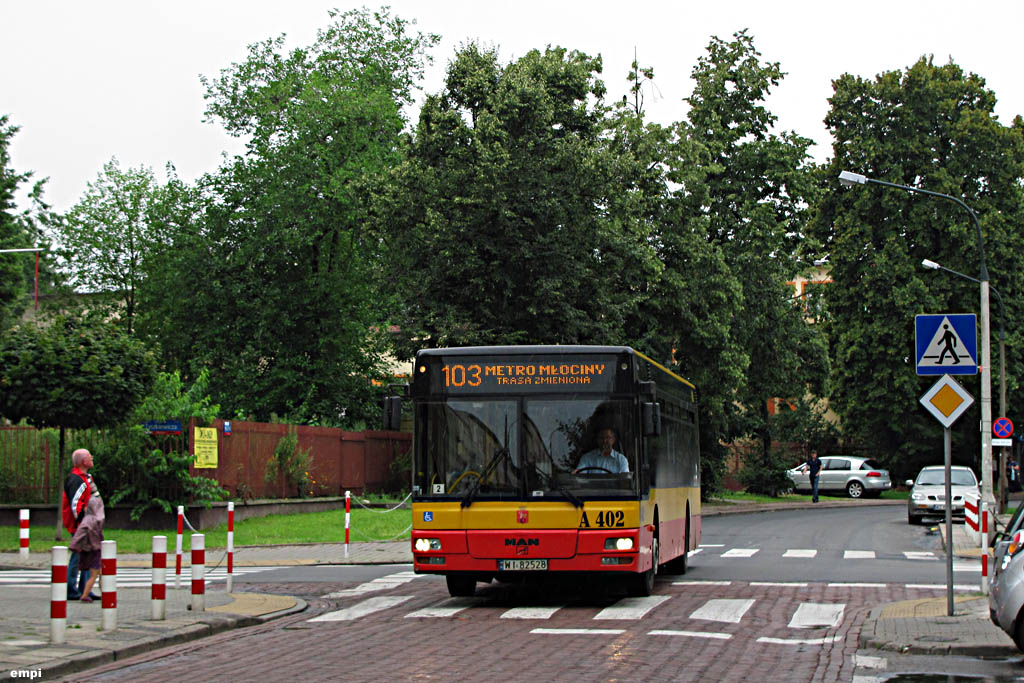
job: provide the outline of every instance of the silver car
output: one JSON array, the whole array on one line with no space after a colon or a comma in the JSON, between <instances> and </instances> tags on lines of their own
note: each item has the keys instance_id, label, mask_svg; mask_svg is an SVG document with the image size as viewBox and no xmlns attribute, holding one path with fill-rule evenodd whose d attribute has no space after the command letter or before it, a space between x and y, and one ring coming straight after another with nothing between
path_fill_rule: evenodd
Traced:
<instances>
[{"instance_id":1,"label":"silver car","mask_svg":"<svg viewBox=\"0 0 1024 683\"><path fill-rule=\"evenodd\" d=\"M915 480L907 480L906 484L912 487L908 501L907 515L909 524L921 523L925 517L945 517L945 466L930 466L922 469ZM950 476L952 501L951 508L952 516L963 517L965 510L964 496L969 493L977 495L979 491L977 479L970 468L961 466L952 466Z\"/></svg>"},{"instance_id":2,"label":"silver car","mask_svg":"<svg viewBox=\"0 0 1024 683\"><path fill-rule=\"evenodd\" d=\"M1024 651L1024 617L1021 613L1024 609L1024 551L1024 531L1017 531L1011 536L1000 561L995 564L994 571L990 585L989 603L991 620L1011 637L1020 650Z\"/></svg>"},{"instance_id":3,"label":"silver car","mask_svg":"<svg viewBox=\"0 0 1024 683\"><path fill-rule=\"evenodd\" d=\"M819 492L844 492L852 498L859 498L867 496L877 496L891 488L891 479L888 471L880 467L877 462L869 458L842 455L820 457L822 465L819 475ZM811 492L806 462L786 472L793 483L794 490Z\"/></svg>"}]
</instances>

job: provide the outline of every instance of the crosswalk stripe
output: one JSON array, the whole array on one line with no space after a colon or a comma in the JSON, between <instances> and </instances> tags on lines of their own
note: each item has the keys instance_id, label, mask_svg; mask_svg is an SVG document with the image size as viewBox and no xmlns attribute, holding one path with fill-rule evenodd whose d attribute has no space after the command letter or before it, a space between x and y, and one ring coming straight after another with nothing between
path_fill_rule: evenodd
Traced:
<instances>
[{"instance_id":1,"label":"crosswalk stripe","mask_svg":"<svg viewBox=\"0 0 1024 683\"><path fill-rule=\"evenodd\" d=\"M735 548L727 551L720 556L723 557L732 557L747 558L751 557L759 551L759 549L739 548Z\"/></svg>"},{"instance_id":2,"label":"crosswalk stripe","mask_svg":"<svg viewBox=\"0 0 1024 683\"><path fill-rule=\"evenodd\" d=\"M406 618L442 618L452 616L470 607L480 604L481 600L479 598L467 597L450 598L432 607L427 607L405 615Z\"/></svg>"},{"instance_id":3,"label":"crosswalk stripe","mask_svg":"<svg viewBox=\"0 0 1024 683\"><path fill-rule=\"evenodd\" d=\"M672 585L704 586L727 586L731 585L731 581L698 580L697 580L686 580L682 581L674 581Z\"/></svg>"},{"instance_id":4,"label":"crosswalk stripe","mask_svg":"<svg viewBox=\"0 0 1024 683\"><path fill-rule=\"evenodd\" d=\"M875 551L853 550L846 550L844 553L844 559L875 559L876 557Z\"/></svg>"},{"instance_id":5,"label":"crosswalk stripe","mask_svg":"<svg viewBox=\"0 0 1024 683\"><path fill-rule=\"evenodd\" d=\"M789 628L813 628L826 627L833 628L838 625L841 620L846 604L818 603L801 603L795 612L788 625Z\"/></svg>"},{"instance_id":6,"label":"crosswalk stripe","mask_svg":"<svg viewBox=\"0 0 1024 683\"><path fill-rule=\"evenodd\" d=\"M604 609L595 616L595 620L636 620L641 618L649 612L671 597L666 595L625 598Z\"/></svg>"},{"instance_id":7,"label":"crosswalk stripe","mask_svg":"<svg viewBox=\"0 0 1024 683\"><path fill-rule=\"evenodd\" d=\"M784 558L813 558L817 555L817 550L811 549L788 549L783 555Z\"/></svg>"},{"instance_id":8,"label":"crosswalk stripe","mask_svg":"<svg viewBox=\"0 0 1024 683\"><path fill-rule=\"evenodd\" d=\"M935 553L930 551L906 551L902 554L908 559L913 560L937 560Z\"/></svg>"},{"instance_id":9,"label":"crosswalk stripe","mask_svg":"<svg viewBox=\"0 0 1024 683\"><path fill-rule=\"evenodd\" d=\"M980 561L953 561L953 572L981 572L981 566Z\"/></svg>"},{"instance_id":10,"label":"crosswalk stripe","mask_svg":"<svg viewBox=\"0 0 1024 683\"><path fill-rule=\"evenodd\" d=\"M502 613L500 618L507 619L547 619L554 615L563 606L549 607L520 607L512 608Z\"/></svg>"},{"instance_id":11,"label":"crosswalk stripe","mask_svg":"<svg viewBox=\"0 0 1024 683\"><path fill-rule=\"evenodd\" d=\"M396 606L412 598L414 596L376 596L363 601L345 609L330 612L308 620L314 622L349 621Z\"/></svg>"},{"instance_id":12,"label":"crosswalk stripe","mask_svg":"<svg viewBox=\"0 0 1024 683\"><path fill-rule=\"evenodd\" d=\"M738 623L754 603L754 599L713 599L708 601L701 607L692 613L689 618L730 623Z\"/></svg>"}]
</instances>

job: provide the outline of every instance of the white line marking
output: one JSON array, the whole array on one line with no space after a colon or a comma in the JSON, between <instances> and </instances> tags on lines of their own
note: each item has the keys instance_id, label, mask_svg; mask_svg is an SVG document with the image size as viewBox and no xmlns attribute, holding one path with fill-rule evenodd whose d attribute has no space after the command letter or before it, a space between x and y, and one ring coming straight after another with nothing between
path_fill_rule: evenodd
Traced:
<instances>
[{"instance_id":1,"label":"white line marking","mask_svg":"<svg viewBox=\"0 0 1024 683\"><path fill-rule=\"evenodd\" d=\"M549 619L553 614L563 607L561 605L552 607L518 607L510 609L501 614L500 618L507 619Z\"/></svg>"},{"instance_id":2,"label":"white line marking","mask_svg":"<svg viewBox=\"0 0 1024 683\"><path fill-rule=\"evenodd\" d=\"M480 599L471 597L457 597L447 599L436 605L418 610L405 615L406 618L443 618L452 616L468 608L480 603Z\"/></svg>"},{"instance_id":3,"label":"white line marking","mask_svg":"<svg viewBox=\"0 0 1024 683\"><path fill-rule=\"evenodd\" d=\"M878 657L855 654L853 656L853 663L855 667L869 668L874 669L887 669L887 659L883 657Z\"/></svg>"},{"instance_id":4,"label":"white line marking","mask_svg":"<svg viewBox=\"0 0 1024 683\"><path fill-rule=\"evenodd\" d=\"M876 557L875 551L853 550L846 550L844 553L844 559L875 559Z\"/></svg>"},{"instance_id":5,"label":"white line marking","mask_svg":"<svg viewBox=\"0 0 1024 683\"><path fill-rule=\"evenodd\" d=\"M838 625L842 618L845 606L844 604L815 603L802 603L798 607L788 625L789 628L813 628L826 627L833 628Z\"/></svg>"},{"instance_id":6,"label":"white line marking","mask_svg":"<svg viewBox=\"0 0 1024 683\"><path fill-rule=\"evenodd\" d=\"M702 548L723 547L724 547L724 544L704 544L702 543L697 547Z\"/></svg>"},{"instance_id":7,"label":"white line marking","mask_svg":"<svg viewBox=\"0 0 1024 683\"><path fill-rule=\"evenodd\" d=\"M826 587L835 588L884 588L888 585L884 583L860 583L850 582L848 583L838 582L828 583Z\"/></svg>"},{"instance_id":8,"label":"white line marking","mask_svg":"<svg viewBox=\"0 0 1024 683\"><path fill-rule=\"evenodd\" d=\"M599 612L593 619L600 620L618 619L623 620L635 620L640 619L650 611L671 597L664 595L658 596L625 598Z\"/></svg>"},{"instance_id":9,"label":"white line marking","mask_svg":"<svg viewBox=\"0 0 1024 683\"><path fill-rule=\"evenodd\" d=\"M674 630L655 630L648 632L648 635L680 636L691 637L727 640L733 636L727 633L705 632L684 631Z\"/></svg>"},{"instance_id":10,"label":"white line marking","mask_svg":"<svg viewBox=\"0 0 1024 683\"><path fill-rule=\"evenodd\" d=\"M814 558L818 551L814 549L788 549L783 555L784 558Z\"/></svg>"},{"instance_id":11,"label":"white line marking","mask_svg":"<svg viewBox=\"0 0 1024 683\"><path fill-rule=\"evenodd\" d=\"M730 623L738 623L754 603L755 599L711 599L691 614L689 618Z\"/></svg>"},{"instance_id":12,"label":"white line marking","mask_svg":"<svg viewBox=\"0 0 1024 683\"><path fill-rule=\"evenodd\" d=\"M330 612L308 620L312 622L348 621L396 606L412 598L412 596L378 596L370 598L345 609Z\"/></svg>"},{"instance_id":13,"label":"white line marking","mask_svg":"<svg viewBox=\"0 0 1024 683\"><path fill-rule=\"evenodd\" d=\"M583 628L563 629L541 628L535 628L529 632L533 634L556 634L575 635L598 634L618 635L624 633L626 629L589 629Z\"/></svg>"},{"instance_id":14,"label":"white line marking","mask_svg":"<svg viewBox=\"0 0 1024 683\"><path fill-rule=\"evenodd\" d=\"M981 572L981 565L980 560L976 561L953 561L953 572Z\"/></svg>"},{"instance_id":15,"label":"white line marking","mask_svg":"<svg viewBox=\"0 0 1024 683\"><path fill-rule=\"evenodd\" d=\"M707 586L727 586L731 585L731 581L696 580L695 580L686 580L682 581L676 581L671 585Z\"/></svg>"},{"instance_id":16,"label":"white line marking","mask_svg":"<svg viewBox=\"0 0 1024 683\"><path fill-rule=\"evenodd\" d=\"M930 551L904 551L905 557L910 560L937 560L935 553Z\"/></svg>"},{"instance_id":17,"label":"white line marking","mask_svg":"<svg viewBox=\"0 0 1024 683\"><path fill-rule=\"evenodd\" d=\"M753 586L780 587L807 587L809 584L805 582L751 582L750 585Z\"/></svg>"},{"instance_id":18,"label":"white line marking","mask_svg":"<svg viewBox=\"0 0 1024 683\"><path fill-rule=\"evenodd\" d=\"M927 590L946 590L947 586L944 584L907 584L906 587L911 588ZM953 588L956 591L966 591L971 592L980 590L978 585L973 585L954 584Z\"/></svg>"},{"instance_id":19,"label":"white line marking","mask_svg":"<svg viewBox=\"0 0 1024 683\"><path fill-rule=\"evenodd\" d=\"M774 644L795 645L822 645L841 641L845 636L836 635L834 636L816 639L786 639L762 637L757 638L757 642Z\"/></svg>"},{"instance_id":20,"label":"white line marking","mask_svg":"<svg viewBox=\"0 0 1024 683\"><path fill-rule=\"evenodd\" d=\"M747 558L751 557L759 551L759 549L739 548L735 548L727 551L720 556L723 557L734 557Z\"/></svg>"},{"instance_id":21,"label":"white line marking","mask_svg":"<svg viewBox=\"0 0 1024 683\"><path fill-rule=\"evenodd\" d=\"M322 598L329 599L355 596L378 591L389 590L424 576L405 571L377 578L349 589L335 592L322 596Z\"/></svg>"},{"instance_id":22,"label":"white line marking","mask_svg":"<svg viewBox=\"0 0 1024 683\"><path fill-rule=\"evenodd\" d=\"M688 552L686 556L691 557L699 553L703 550L702 548L698 548Z\"/></svg>"}]
</instances>

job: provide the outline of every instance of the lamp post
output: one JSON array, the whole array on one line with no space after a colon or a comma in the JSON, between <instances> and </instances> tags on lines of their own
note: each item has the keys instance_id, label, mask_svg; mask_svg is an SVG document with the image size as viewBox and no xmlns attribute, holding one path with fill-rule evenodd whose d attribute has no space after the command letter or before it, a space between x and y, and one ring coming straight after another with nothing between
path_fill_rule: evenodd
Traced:
<instances>
[{"instance_id":1,"label":"lamp post","mask_svg":"<svg viewBox=\"0 0 1024 683\"><path fill-rule=\"evenodd\" d=\"M991 351L989 297L989 275L986 263L981 229L976 214L966 203L955 197L910 186L869 178L863 175L843 170L839 176L840 183L846 186L862 185L869 183L948 200L957 204L968 212L976 229L980 266L978 281L980 285L981 330L982 340L979 369L981 373L981 405L982 497L991 507L995 502L992 484L992 443L991 384L990 361Z\"/></svg>"},{"instance_id":2,"label":"lamp post","mask_svg":"<svg viewBox=\"0 0 1024 683\"><path fill-rule=\"evenodd\" d=\"M1005 316L1002 297L994 286L990 286L991 293L995 295L999 304L999 345L1000 367L1000 415L1005 417L1007 413L1006 398L1006 385L1005 372L1006 368L1005 353L1005 330L1004 326ZM998 501L999 506L998 510L1000 514L1004 514L1007 503L1008 482L1006 476L1006 466L1007 450L1004 446L1000 452L999 477L999 487L1000 495ZM928 259L923 259L921 265L929 269L946 271L959 277L978 283L978 279L951 269Z\"/></svg>"}]
</instances>

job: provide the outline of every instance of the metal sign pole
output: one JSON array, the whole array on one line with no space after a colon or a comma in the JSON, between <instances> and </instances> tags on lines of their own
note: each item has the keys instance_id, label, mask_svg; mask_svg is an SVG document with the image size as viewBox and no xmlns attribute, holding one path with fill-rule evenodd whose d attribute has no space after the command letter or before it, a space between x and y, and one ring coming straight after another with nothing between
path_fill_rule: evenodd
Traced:
<instances>
[{"instance_id":1,"label":"metal sign pole","mask_svg":"<svg viewBox=\"0 0 1024 683\"><path fill-rule=\"evenodd\" d=\"M953 566L953 542L951 502L952 498L951 487L951 431L949 427L944 427L943 433L944 441L945 489L945 515L946 537L946 569L947 591L947 616L954 616Z\"/></svg>"}]
</instances>

